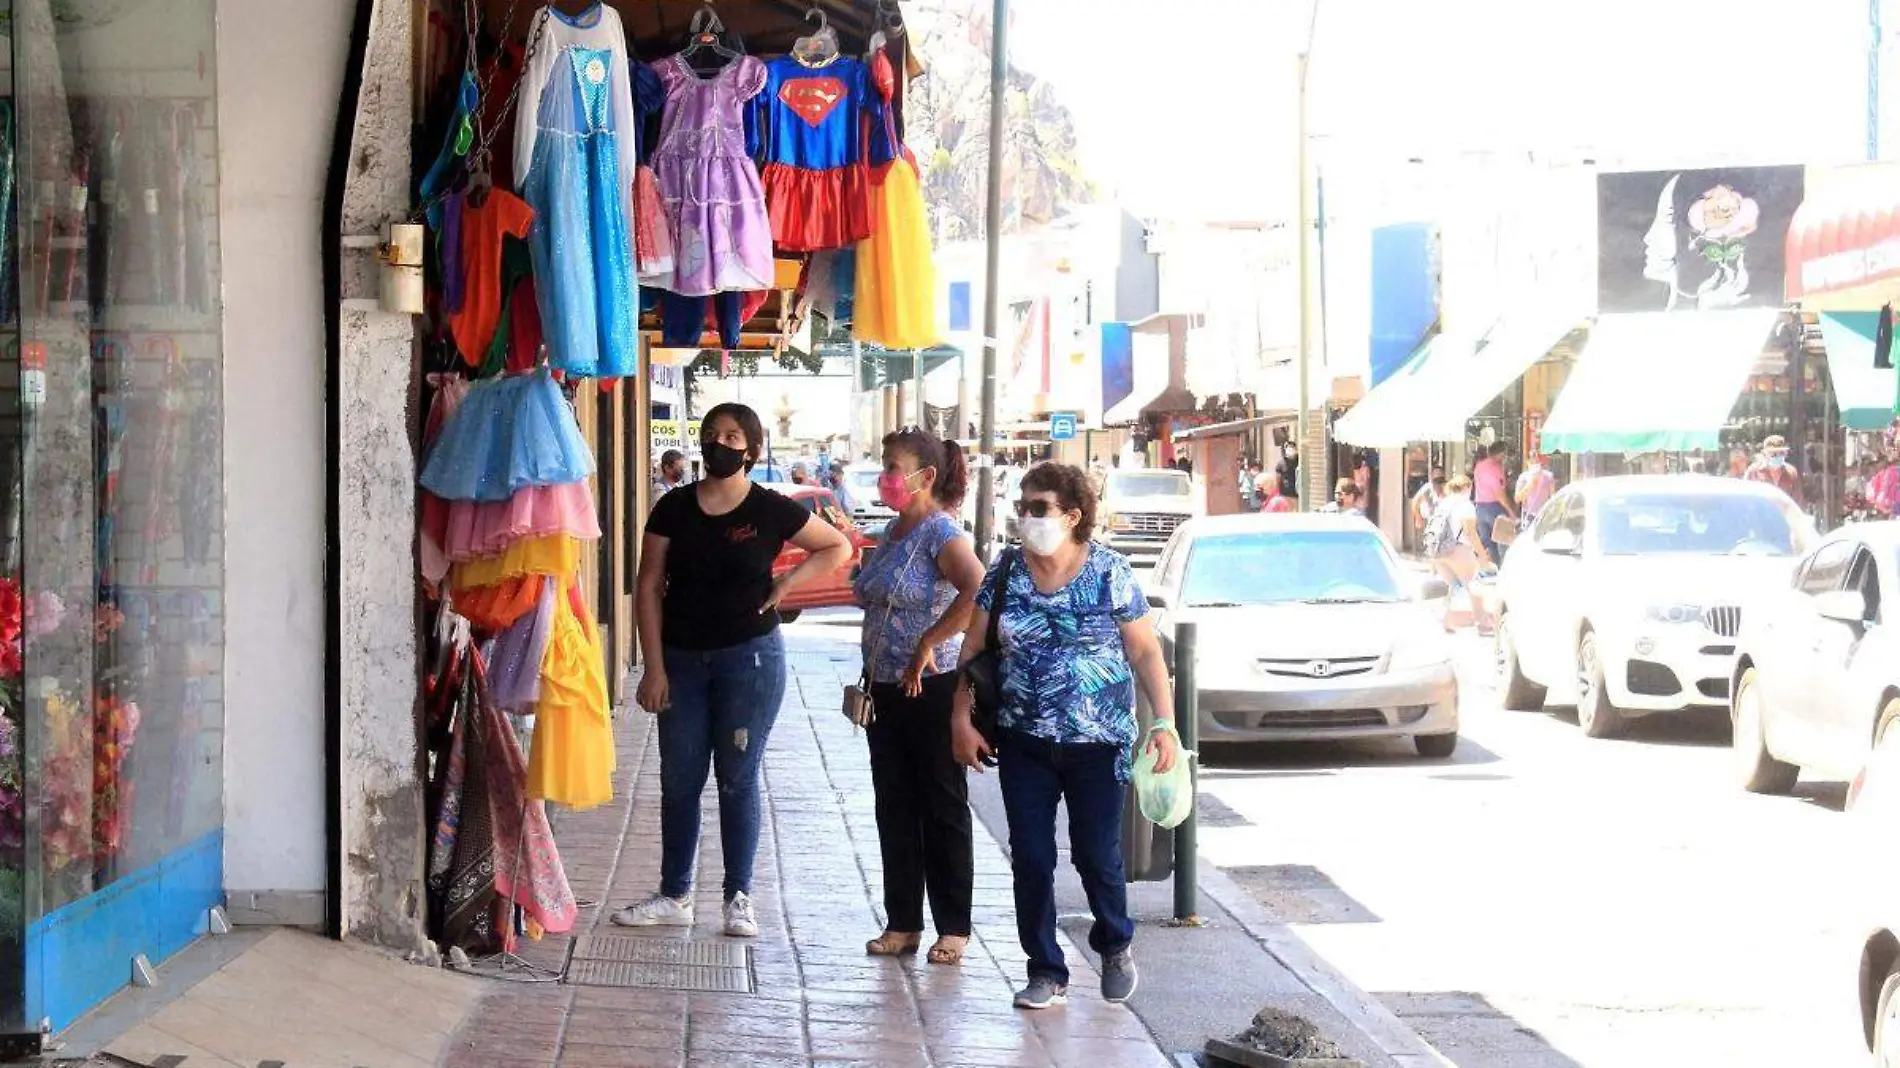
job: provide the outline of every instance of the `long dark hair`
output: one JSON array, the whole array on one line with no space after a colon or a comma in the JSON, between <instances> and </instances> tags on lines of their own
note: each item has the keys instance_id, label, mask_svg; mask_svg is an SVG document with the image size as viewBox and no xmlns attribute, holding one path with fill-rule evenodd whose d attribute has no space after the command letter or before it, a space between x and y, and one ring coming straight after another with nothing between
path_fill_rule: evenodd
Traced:
<instances>
[{"instance_id":1,"label":"long dark hair","mask_svg":"<svg viewBox=\"0 0 1900 1068\"><path fill-rule=\"evenodd\" d=\"M956 509L965 500L968 483L968 467L962 448L953 442L946 442L927 430L919 427L912 427L887 434L881 443L886 450L896 449L907 453L915 459L919 468L932 467L938 472L931 492L934 498L944 509Z\"/></svg>"},{"instance_id":2,"label":"long dark hair","mask_svg":"<svg viewBox=\"0 0 1900 1068\"><path fill-rule=\"evenodd\" d=\"M715 420L723 416L733 418L748 442L748 459L744 466L745 472L750 473L758 461L764 458L766 446L766 434L761 420L756 411L745 404L734 402L727 402L715 406L701 418L702 436L708 431Z\"/></svg>"}]
</instances>

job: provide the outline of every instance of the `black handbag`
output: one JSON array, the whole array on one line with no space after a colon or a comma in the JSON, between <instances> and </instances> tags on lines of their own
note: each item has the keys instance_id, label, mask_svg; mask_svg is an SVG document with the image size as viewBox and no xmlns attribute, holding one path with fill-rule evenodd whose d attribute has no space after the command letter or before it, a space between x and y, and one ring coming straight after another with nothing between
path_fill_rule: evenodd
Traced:
<instances>
[{"instance_id":1,"label":"black handbag","mask_svg":"<svg viewBox=\"0 0 1900 1068\"><path fill-rule=\"evenodd\" d=\"M992 587L986 635L985 647L962 667L963 680L972 693L972 723L993 751L996 746L1001 732L999 712L1003 702L1002 673L1000 650L1000 620L1005 607L1009 577L1016 561L1016 554L1006 552ZM994 766L994 759L985 759L985 763Z\"/></svg>"}]
</instances>

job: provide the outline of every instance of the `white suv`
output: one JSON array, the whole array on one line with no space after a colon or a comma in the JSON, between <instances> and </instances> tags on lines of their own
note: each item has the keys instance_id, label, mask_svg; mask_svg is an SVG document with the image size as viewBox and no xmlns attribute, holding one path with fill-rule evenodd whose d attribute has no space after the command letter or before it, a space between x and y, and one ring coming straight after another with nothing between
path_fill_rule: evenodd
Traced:
<instances>
[{"instance_id":1,"label":"white suv","mask_svg":"<svg viewBox=\"0 0 1900 1068\"><path fill-rule=\"evenodd\" d=\"M1795 561L1817 539L1812 524L1784 493L1767 485L1707 475L1612 477L1581 482L1565 489L1544 508L1534 529L1509 548L1500 577L1503 613L1496 644L1507 708L1536 708L1546 700L1576 705L1581 728L1593 738L1616 734L1630 716L1728 705L1742 607L1767 589L1787 584Z\"/></svg>"}]
</instances>

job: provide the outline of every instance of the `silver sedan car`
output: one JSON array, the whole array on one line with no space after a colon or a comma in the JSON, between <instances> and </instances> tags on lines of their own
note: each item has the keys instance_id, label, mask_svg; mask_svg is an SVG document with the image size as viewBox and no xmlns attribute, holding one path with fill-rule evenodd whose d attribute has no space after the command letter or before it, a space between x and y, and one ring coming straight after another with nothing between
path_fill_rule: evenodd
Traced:
<instances>
[{"instance_id":1,"label":"silver sedan car","mask_svg":"<svg viewBox=\"0 0 1900 1068\"><path fill-rule=\"evenodd\" d=\"M1202 746L1255 741L1311 741L1390 736L1410 737L1423 757L1449 757L1457 746L1458 690L1450 640L1430 602L1447 595L1443 583L1406 570L1378 530L1357 516L1276 514L1196 518L1180 528L1163 552L1148 590L1164 645L1171 650L1178 626L1190 620L1198 624L1199 741Z\"/></svg>"}]
</instances>

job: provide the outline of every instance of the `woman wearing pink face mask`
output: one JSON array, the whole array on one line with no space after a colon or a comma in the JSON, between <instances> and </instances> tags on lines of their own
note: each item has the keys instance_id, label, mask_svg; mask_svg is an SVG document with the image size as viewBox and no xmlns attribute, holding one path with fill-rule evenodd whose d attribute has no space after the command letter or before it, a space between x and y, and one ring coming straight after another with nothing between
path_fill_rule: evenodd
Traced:
<instances>
[{"instance_id":1,"label":"woman wearing pink face mask","mask_svg":"<svg viewBox=\"0 0 1900 1068\"><path fill-rule=\"evenodd\" d=\"M955 761L950 742L950 715L955 696L960 644L984 573L969 538L953 513L964 498L968 472L960 447L915 427L886 436L883 443L884 472L878 486L881 501L896 512L878 549L855 582L864 613L862 647L876 715L868 733L884 879L885 931L865 948L873 956L909 955L920 950L926 892L938 938L928 955L932 963L959 964L970 934L973 875L972 827L964 768Z\"/></svg>"}]
</instances>

